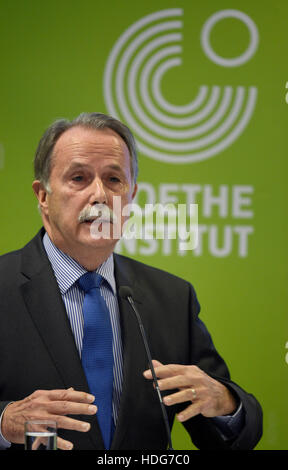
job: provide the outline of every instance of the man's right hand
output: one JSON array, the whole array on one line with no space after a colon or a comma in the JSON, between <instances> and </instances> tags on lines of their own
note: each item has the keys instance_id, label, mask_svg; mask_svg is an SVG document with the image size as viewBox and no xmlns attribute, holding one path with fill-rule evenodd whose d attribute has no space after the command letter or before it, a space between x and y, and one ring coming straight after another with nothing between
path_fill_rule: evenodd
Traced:
<instances>
[{"instance_id":1,"label":"man's right hand","mask_svg":"<svg viewBox=\"0 0 288 470\"><path fill-rule=\"evenodd\" d=\"M67 416L65 415L94 415L97 411L97 407L91 403L95 400L94 396L83 392L76 391L72 388L68 389L50 390L38 390L22 400L13 402L6 407L2 417L1 433L6 440L12 443L24 444L24 425L25 421L36 419L48 419L56 421L58 428L87 432L90 428L90 424ZM74 444L57 436L57 448L64 450L71 450Z\"/></svg>"}]
</instances>

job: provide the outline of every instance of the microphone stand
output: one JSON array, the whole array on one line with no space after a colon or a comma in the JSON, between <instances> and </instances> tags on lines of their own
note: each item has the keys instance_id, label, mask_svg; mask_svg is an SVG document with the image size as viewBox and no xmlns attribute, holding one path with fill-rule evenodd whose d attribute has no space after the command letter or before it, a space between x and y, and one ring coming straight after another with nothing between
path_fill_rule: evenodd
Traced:
<instances>
[{"instance_id":1,"label":"microphone stand","mask_svg":"<svg viewBox=\"0 0 288 470\"><path fill-rule=\"evenodd\" d=\"M170 428L167 414L165 406L163 402L157 379L150 352L143 324L142 323L141 318L135 306L132 295L132 288L124 286L119 288L119 290L121 296L127 299L137 319L146 352L152 376L156 391L158 395L159 400L163 418L165 426L168 439L168 450L174 450L172 445ZM122 296L121 294L122 290Z\"/></svg>"}]
</instances>

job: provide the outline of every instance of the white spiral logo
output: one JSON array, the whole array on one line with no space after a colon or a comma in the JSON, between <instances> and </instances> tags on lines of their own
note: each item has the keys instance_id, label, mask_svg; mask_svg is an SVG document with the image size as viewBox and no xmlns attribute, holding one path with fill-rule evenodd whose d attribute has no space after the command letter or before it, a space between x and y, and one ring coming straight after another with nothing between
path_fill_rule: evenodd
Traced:
<instances>
[{"instance_id":1,"label":"white spiral logo","mask_svg":"<svg viewBox=\"0 0 288 470\"><path fill-rule=\"evenodd\" d=\"M161 91L161 81L165 73L170 69L181 65L182 43L182 9L167 9L146 16L130 26L119 38L112 49L107 62L104 75L104 94L108 112L113 116L125 122L134 133L140 152L156 160L175 163L197 162L214 156L232 144L239 136L247 125L254 110L257 96L257 88L240 86L200 86L197 96L188 104L179 106L169 103ZM250 18L236 10L225 10L212 16L204 25L201 39L204 51L211 59L220 64L221 58L212 51L209 41L209 34L216 21L232 15L244 22L248 28L252 39L249 48L243 56L221 64L228 67L237 66L250 59L256 49L258 41L257 28Z\"/></svg>"}]
</instances>

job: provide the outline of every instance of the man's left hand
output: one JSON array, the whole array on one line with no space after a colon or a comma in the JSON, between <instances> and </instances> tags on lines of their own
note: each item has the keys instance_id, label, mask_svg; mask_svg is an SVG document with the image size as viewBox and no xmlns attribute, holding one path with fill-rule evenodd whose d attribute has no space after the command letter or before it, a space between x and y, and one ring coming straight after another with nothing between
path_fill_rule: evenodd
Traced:
<instances>
[{"instance_id":1,"label":"man's left hand","mask_svg":"<svg viewBox=\"0 0 288 470\"><path fill-rule=\"evenodd\" d=\"M222 416L235 413L237 407L235 399L229 390L223 384L212 378L196 366L191 366L174 364L162 365L159 361L153 360L153 364L157 378L160 391L169 390L180 390L163 398L163 402L168 406L191 401L191 405L184 409L177 417L179 421L183 422L201 413L204 417L211 417ZM150 369L143 372L145 378L152 379L152 374Z\"/></svg>"}]
</instances>

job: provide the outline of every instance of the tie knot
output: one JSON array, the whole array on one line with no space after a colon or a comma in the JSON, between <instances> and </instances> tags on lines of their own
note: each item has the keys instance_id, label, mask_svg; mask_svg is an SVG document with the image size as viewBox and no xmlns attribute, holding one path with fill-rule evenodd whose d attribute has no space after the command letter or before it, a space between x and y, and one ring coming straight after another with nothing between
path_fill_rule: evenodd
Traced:
<instances>
[{"instance_id":1,"label":"tie knot","mask_svg":"<svg viewBox=\"0 0 288 470\"><path fill-rule=\"evenodd\" d=\"M103 280L103 277L99 274L95 272L87 272L78 279L78 283L81 288L86 292L94 288L99 288Z\"/></svg>"}]
</instances>

